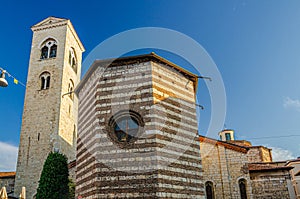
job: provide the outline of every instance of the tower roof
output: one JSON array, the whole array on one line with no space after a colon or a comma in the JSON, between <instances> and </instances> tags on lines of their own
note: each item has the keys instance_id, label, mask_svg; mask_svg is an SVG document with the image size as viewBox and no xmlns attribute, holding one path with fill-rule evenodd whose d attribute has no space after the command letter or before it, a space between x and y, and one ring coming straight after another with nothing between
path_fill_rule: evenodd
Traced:
<instances>
[{"instance_id":1,"label":"tower roof","mask_svg":"<svg viewBox=\"0 0 300 199\"><path fill-rule=\"evenodd\" d=\"M68 26L71 30L71 31L76 39L83 53L85 51L84 47L79 38L70 20L65 18L60 18L51 16L34 25L31 28L32 31L37 31L45 29L48 29L61 26Z\"/></svg>"},{"instance_id":2,"label":"tower roof","mask_svg":"<svg viewBox=\"0 0 300 199\"><path fill-rule=\"evenodd\" d=\"M81 89L88 79L94 72L99 66L115 66L127 64L140 63L150 61L159 62L157 63L162 63L172 68L185 76L190 80L192 81L194 85L195 91L196 92L198 82L197 75L187 70L168 60L152 52L153 53L131 56L123 57L106 59L102 60L95 60L93 64L91 65L89 69L85 74L83 78L75 90L76 93L78 94Z\"/></svg>"},{"instance_id":3,"label":"tower roof","mask_svg":"<svg viewBox=\"0 0 300 199\"><path fill-rule=\"evenodd\" d=\"M64 18L59 18L51 16L47 18L36 24L31 27L33 29L39 27L45 26L52 25L63 22L65 22L69 21L68 19Z\"/></svg>"}]
</instances>

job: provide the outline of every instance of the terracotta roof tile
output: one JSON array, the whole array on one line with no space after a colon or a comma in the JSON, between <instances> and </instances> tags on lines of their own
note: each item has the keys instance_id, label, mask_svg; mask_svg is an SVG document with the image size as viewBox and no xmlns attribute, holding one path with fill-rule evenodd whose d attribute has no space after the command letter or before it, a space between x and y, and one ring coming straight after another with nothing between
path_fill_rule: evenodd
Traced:
<instances>
[{"instance_id":1,"label":"terracotta roof tile","mask_svg":"<svg viewBox=\"0 0 300 199\"><path fill-rule=\"evenodd\" d=\"M105 66L107 65L112 66L117 66L122 65L133 64L151 61L162 63L174 69L185 76L193 82L195 90L197 89L198 81L198 75L195 74L189 71L170 61L152 52L153 53L140 55L123 57L115 58L100 60L95 60L93 64L91 65L89 69L85 74L80 83L75 90L76 93L79 93L82 88L97 68L102 65Z\"/></svg>"},{"instance_id":2,"label":"terracotta roof tile","mask_svg":"<svg viewBox=\"0 0 300 199\"><path fill-rule=\"evenodd\" d=\"M0 172L0 178L9 177L14 177L16 174L16 172Z\"/></svg>"},{"instance_id":3,"label":"terracotta roof tile","mask_svg":"<svg viewBox=\"0 0 300 199\"><path fill-rule=\"evenodd\" d=\"M199 139L200 143L203 142L209 143L211 144L224 146L225 148L240 152L245 153L247 153L249 149L249 147L243 146L238 145L233 143L227 142L222 141L207 137L200 135L199 134Z\"/></svg>"},{"instance_id":4,"label":"terracotta roof tile","mask_svg":"<svg viewBox=\"0 0 300 199\"><path fill-rule=\"evenodd\" d=\"M286 166L280 166L270 163L252 163L247 166L249 166L249 170L250 172L253 171L259 171L276 170L289 170L293 168L294 167Z\"/></svg>"}]
</instances>

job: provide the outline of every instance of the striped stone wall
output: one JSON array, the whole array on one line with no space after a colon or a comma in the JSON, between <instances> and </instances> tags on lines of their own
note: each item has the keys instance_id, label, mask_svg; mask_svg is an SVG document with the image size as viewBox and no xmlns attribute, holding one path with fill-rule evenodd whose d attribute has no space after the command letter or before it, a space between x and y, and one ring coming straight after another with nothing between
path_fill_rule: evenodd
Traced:
<instances>
[{"instance_id":1,"label":"striped stone wall","mask_svg":"<svg viewBox=\"0 0 300 199\"><path fill-rule=\"evenodd\" d=\"M147 59L137 59L124 62L115 62L107 67L107 63L101 62L97 68L85 83L79 93L79 103L77 157L76 195L86 198L201 198L203 194L203 186L201 174L201 165L198 139L195 139L197 132L197 125L195 107L194 84L186 76L165 64ZM128 142L122 143L117 140L110 123L116 119L116 115L133 114L138 115L140 127L137 135Z\"/></svg>"},{"instance_id":2,"label":"striped stone wall","mask_svg":"<svg viewBox=\"0 0 300 199\"><path fill-rule=\"evenodd\" d=\"M160 180L158 195L163 198L199 198L202 194L202 178L200 174L202 169L199 148L199 142L195 138L197 134L197 123L195 105L195 95L193 82L174 69L164 64L160 63L152 62L152 74L153 90L154 104L152 117L155 118L155 126L156 142L164 146L157 148L157 156L159 160L158 165L159 173L158 177Z\"/></svg>"}]
</instances>

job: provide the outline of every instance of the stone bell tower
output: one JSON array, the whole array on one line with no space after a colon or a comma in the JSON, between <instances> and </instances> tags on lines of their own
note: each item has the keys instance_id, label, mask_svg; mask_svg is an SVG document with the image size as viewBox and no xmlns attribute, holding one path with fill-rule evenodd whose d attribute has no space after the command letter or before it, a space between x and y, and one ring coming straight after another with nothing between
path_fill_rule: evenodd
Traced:
<instances>
[{"instance_id":1,"label":"stone bell tower","mask_svg":"<svg viewBox=\"0 0 300 199\"><path fill-rule=\"evenodd\" d=\"M78 100L74 94L70 93L80 81L82 52L84 52L84 48L77 35L70 21L66 19L50 17L31 27L33 34L25 98L21 131L15 185L15 195L19 194L22 186L26 186L27 198L33 198L36 193L38 183L45 159L50 151L58 151L66 155L69 161L75 160L76 148Z\"/></svg>"}]
</instances>

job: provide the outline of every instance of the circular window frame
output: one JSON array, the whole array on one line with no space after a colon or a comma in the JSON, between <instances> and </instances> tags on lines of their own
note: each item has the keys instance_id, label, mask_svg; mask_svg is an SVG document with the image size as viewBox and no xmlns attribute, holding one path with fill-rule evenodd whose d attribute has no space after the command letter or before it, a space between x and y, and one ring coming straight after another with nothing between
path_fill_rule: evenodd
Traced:
<instances>
[{"instance_id":1,"label":"circular window frame","mask_svg":"<svg viewBox=\"0 0 300 199\"><path fill-rule=\"evenodd\" d=\"M114 142L122 147L129 146L133 144L134 144L143 131L144 123L144 122L140 114L134 111L130 110L122 110L124 111L120 111L112 116L109 121L108 124L108 132L109 136L113 141ZM138 125L138 129L136 135L129 140L123 141L119 141L119 139L116 133L115 128L118 122L124 119L128 119L128 117L132 118L137 124Z\"/></svg>"}]
</instances>

